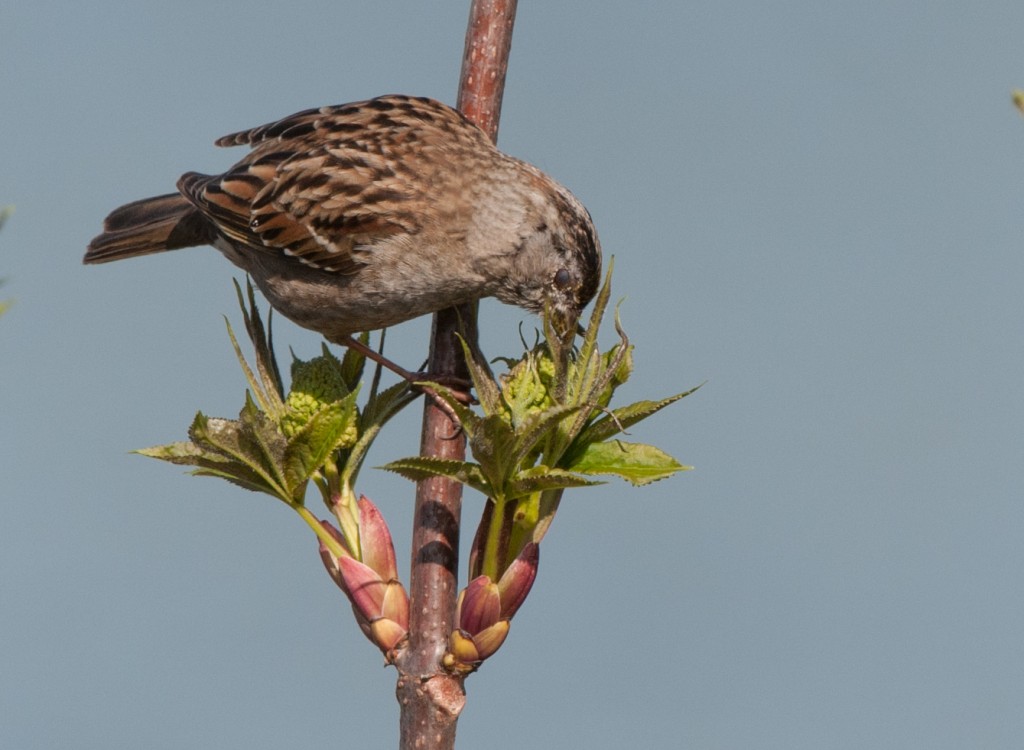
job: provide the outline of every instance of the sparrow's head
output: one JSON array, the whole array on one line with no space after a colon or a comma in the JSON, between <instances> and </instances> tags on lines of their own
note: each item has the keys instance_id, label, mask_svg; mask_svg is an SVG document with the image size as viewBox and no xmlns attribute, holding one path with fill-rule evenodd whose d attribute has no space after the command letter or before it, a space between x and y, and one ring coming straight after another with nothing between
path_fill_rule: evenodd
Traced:
<instances>
[{"instance_id":1,"label":"sparrow's head","mask_svg":"<svg viewBox=\"0 0 1024 750\"><path fill-rule=\"evenodd\" d=\"M544 175L539 173L519 233L519 241L514 251L512 271L495 295L502 301L542 315L546 309L559 331L574 331L581 312L594 296L600 283L602 257L599 239L588 211L569 191Z\"/></svg>"}]
</instances>

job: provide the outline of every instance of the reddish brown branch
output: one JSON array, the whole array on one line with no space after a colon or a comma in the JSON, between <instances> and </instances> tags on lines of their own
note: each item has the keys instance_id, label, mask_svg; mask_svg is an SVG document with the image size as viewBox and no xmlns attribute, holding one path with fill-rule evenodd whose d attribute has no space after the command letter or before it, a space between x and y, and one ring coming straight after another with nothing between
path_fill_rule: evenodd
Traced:
<instances>
[{"instance_id":1,"label":"reddish brown branch","mask_svg":"<svg viewBox=\"0 0 1024 750\"><path fill-rule=\"evenodd\" d=\"M458 585L458 557L462 486L450 480L435 478L420 482L416 494L409 590L411 600L409 642L396 661L400 676L396 690L401 709L400 732L402 750L451 750L454 746L457 721L465 701L462 677L444 672L441 663L453 625ZM496 140L517 0L473 0L467 30L457 107ZM470 341L476 341L476 304L441 311L434 316L428 369L432 374L453 375L468 379L456 333L461 331ZM463 435L453 436L453 425L431 399L426 399L421 440L421 455L461 460L465 458L465 441Z\"/></svg>"},{"instance_id":2,"label":"reddish brown branch","mask_svg":"<svg viewBox=\"0 0 1024 750\"><path fill-rule=\"evenodd\" d=\"M516 10L517 0L473 0L466 38L457 107L469 118L487 133L496 142Z\"/></svg>"}]
</instances>

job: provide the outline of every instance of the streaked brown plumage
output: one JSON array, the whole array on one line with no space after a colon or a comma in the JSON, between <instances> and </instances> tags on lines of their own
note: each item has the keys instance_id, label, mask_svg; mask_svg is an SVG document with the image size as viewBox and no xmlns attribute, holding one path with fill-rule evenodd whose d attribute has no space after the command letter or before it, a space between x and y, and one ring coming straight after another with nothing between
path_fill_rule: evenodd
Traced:
<instances>
[{"instance_id":1,"label":"streaked brown plumage","mask_svg":"<svg viewBox=\"0 0 1024 750\"><path fill-rule=\"evenodd\" d=\"M558 315L573 320L596 292L601 266L600 245L588 212L570 192L534 167L498 151L483 132L450 107L429 99L392 95L361 102L304 111L274 123L220 138L217 146L250 145L251 151L223 175L184 174L178 182L178 193L137 201L115 210L105 219L104 232L91 242L83 262L96 263L210 243L253 278L273 306L293 321L341 343L352 333L392 325L420 315L490 295L537 313L546 305Z\"/></svg>"}]
</instances>

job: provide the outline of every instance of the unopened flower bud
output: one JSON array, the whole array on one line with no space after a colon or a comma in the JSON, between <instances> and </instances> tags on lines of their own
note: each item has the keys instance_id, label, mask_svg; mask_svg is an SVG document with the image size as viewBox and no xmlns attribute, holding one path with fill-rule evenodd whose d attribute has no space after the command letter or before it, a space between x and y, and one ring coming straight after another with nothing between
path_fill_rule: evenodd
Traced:
<instances>
[{"instance_id":1,"label":"unopened flower bud","mask_svg":"<svg viewBox=\"0 0 1024 750\"><path fill-rule=\"evenodd\" d=\"M527 596L536 577L539 561L539 545L531 542L526 544L518 556L506 570L497 584L501 605L501 617L507 619L512 618Z\"/></svg>"},{"instance_id":2,"label":"unopened flower bud","mask_svg":"<svg viewBox=\"0 0 1024 750\"><path fill-rule=\"evenodd\" d=\"M326 406L349 395L349 390L344 381L340 361L329 352L308 361L296 360L292 363L292 385L286 400L287 411L281 420L281 429L286 436L290 437L297 433L314 415Z\"/></svg>"},{"instance_id":3,"label":"unopened flower bud","mask_svg":"<svg viewBox=\"0 0 1024 750\"><path fill-rule=\"evenodd\" d=\"M388 581L398 579L397 564L392 539L389 529L382 515L370 499L362 495L358 501L359 517L359 530L361 561L377 573L381 580Z\"/></svg>"}]
</instances>

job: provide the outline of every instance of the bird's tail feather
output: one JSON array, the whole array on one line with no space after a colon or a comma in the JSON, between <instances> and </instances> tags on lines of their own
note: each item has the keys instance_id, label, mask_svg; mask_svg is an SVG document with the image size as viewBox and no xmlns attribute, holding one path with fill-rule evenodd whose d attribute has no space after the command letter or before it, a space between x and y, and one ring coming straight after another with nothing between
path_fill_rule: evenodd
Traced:
<instances>
[{"instance_id":1,"label":"bird's tail feather","mask_svg":"<svg viewBox=\"0 0 1024 750\"><path fill-rule=\"evenodd\" d=\"M87 264L101 263L187 247L209 244L215 237L212 225L200 212L179 193L175 193L132 202L114 210L104 221L104 231L90 243L83 260Z\"/></svg>"}]
</instances>

